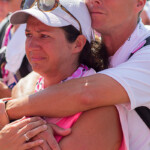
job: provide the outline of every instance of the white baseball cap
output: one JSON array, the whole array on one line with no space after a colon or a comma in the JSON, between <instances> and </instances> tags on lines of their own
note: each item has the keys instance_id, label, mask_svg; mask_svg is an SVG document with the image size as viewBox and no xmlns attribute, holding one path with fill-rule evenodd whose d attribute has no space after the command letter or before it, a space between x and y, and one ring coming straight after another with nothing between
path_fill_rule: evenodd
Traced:
<instances>
[{"instance_id":1,"label":"white baseball cap","mask_svg":"<svg viewBox=\"0 0 150 150\"><path fill-rule=\"evenodd\" d=\"M62 27L70 25L74 26L76 29L80 31L80 27L77 21L70 15L61 8L59 6L55 9L51 11L47 11L45 12L38 9L37 5L35 5L35 6L28 9L20 10L15 12L11 15L10 22L15 25L16 24L20 24L27 23L27 20L30 15L34 17L46 25L54 27ZM59 0L60 4L68 10L79 22L81 26L82 33L90 43L94 37L93 30L91 26L91 20L90 15L86 6L86 5L83 0Z\"/></svg>"}]
</instances>

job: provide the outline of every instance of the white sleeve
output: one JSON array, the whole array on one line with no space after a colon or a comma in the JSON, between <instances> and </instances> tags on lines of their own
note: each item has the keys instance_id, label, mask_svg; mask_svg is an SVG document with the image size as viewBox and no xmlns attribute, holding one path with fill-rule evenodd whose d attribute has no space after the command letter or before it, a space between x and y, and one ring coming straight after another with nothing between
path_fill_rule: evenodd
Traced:
<instances>
[{"instance_id":1,"label":"white sleeve","mask_svg":"<svg viewBox=\"0 0 150 150\"><path fill-rule=\"evenodd\" d=\"M150 46L146 46L140 50L133 55L130 59L123 63L113 68L107 69L100 72L99 73L105 74L111 77L121 84L127 92L130 99L131 105L129 104L127 107L127 109L133 109L136 107L144 105L150 105Z\"/></svg>"}]
</instances>

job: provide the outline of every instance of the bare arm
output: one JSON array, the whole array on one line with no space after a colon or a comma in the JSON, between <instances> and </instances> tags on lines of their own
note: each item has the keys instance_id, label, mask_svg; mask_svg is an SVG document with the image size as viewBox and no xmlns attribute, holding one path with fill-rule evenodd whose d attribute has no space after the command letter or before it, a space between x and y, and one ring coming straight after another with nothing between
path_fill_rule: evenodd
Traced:
<instances>
[{"instance_id":1,"label":"bare arm","mask_svg":"<svg viewBox=\"0 0 150 150\"><path fill-rule=\"evenodd\" d=\"M62 116L66 116L77 113L78 112L98 107L103 106L113 105L119 103L129 102L129 98L124 88L116 81L110 77L107 76L102 74L97 74L95 75L83 78L71 80L62 84L60 84L49 87L46 89L33 95L19 98L12 101L8 102L7 108L7 112L10 118L13 119L19 118L25 115L26 116L30 115L34 116L36 115L54 117Z\"/></svg>"},{"instance_id":2,"label":"bare arm","mask_svg":"<svg viewBox=\"0 0 150 150\"><path fill-rule=\"evenodd\" d=\"M107 107L103 107L84 112L73 126L71 130L72 130L71 134L70 134L62 139L59 144L61 149L62 150L111 150L117 150L119 149L122 142L122 133L119 120L118 113L115 107L111 106ZM46 131L38 135L37 139L42 139L47 142L45 143L47 147L51 147L52 150L53 149L60 149L56 146L53 145L55 144L51 142L53 138L51 136L51 129L50 131Z\"/></svg>"},{"instance_id":3,"label":"bare arm","mask_svg":"<svg viewBox=\"0 0 150 150\"><path fill-rule=\"evenodd\" d=\"M84 150L82 149L91 150L118 150L121 144L122 140L122 134L117 111L114 107L102 107L100 108L91 110L86 112L82 114L78 120L74 125L72 129L72 134L66 137L64 137L60 143L60 146L62 150Z\"/></svg>"},{"instance_id":4,"label":"bare arm","mask_svg":"<svg viewBox=\"0 0 150 150\"><path fill-rule=\"evenodd\" d=\"M118 113L115 107L111 106L108 107L103 107L84 112L73 126L71 129L73 131L67 136L63 137L63 139L59 142L60 148L58 146L55 142L51 142L53 141L53 136L50 135L53 134L52 128L53 129L54 129L52 124L49 126L51 126L48 130L41 133L32 140L35 140L42 139L46 142L40 146L44 149L45 145L46 146L48 150L50 148L54 150L55 149L59 150L61 147L61 150L111 150L117 150L119 149L122 142L122 133L119 120ZM60 134L60 128L57 133ZM35 150L39 149L35 148Z\"/></svg>"}]
</instances>

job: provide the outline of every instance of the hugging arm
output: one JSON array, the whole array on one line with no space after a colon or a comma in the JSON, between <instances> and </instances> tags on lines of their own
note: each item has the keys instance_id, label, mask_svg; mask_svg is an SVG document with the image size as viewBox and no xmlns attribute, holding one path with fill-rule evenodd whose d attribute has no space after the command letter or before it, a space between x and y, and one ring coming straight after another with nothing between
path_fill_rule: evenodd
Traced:
<instances>
[{"instance_id":1,"label":"hugging arm","mask_svg":"<svg viewBox=\"0 0 150 150\"><path fill-rule=\"evenodd\" d=\"M71 80L63 83L64 84L59 84L49 87L44 90L34 94L30 96L26 96L15 99L12 101L8 102L7 107L7 112L10 118L13 119L19 118L25 115L26 116L30 115L34 116L36 115L53 117L57 117L68 116L76 113L81 111L85 111L96 107L112 105L119 103L128 102L129 98L124 88L116 81L110 77L106 75L101 74L97 74L88 77L76 79Z\"/></svg>"}]
</instances>

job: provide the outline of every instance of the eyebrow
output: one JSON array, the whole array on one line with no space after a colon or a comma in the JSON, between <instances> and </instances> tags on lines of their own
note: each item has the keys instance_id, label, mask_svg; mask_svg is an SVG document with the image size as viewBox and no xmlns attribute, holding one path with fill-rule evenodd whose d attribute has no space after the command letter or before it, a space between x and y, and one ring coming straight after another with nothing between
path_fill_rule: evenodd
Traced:
<instances>
[{"instance_id":1,"label":"eyebrow","mask_svg":"<svg viewBox=\"0 0 150 150\"><path fill-rule=\"evenodd\" d=\"M51 32L53 31L42 30L40 30L35 32L41 33L44 32ZM30 32L30 30L26 29L25 32Z\"/></svg>"}]
</instances>

